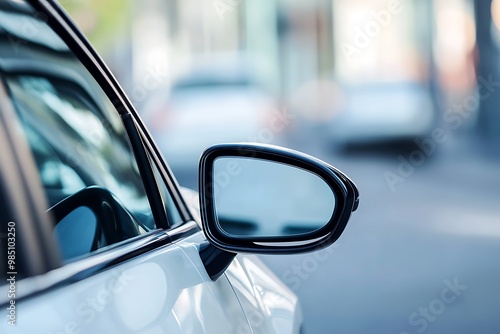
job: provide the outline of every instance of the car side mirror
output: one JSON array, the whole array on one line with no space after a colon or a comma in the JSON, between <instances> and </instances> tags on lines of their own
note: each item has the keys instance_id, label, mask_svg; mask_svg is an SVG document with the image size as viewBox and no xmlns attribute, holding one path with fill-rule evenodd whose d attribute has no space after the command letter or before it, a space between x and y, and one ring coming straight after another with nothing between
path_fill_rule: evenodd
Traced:
<instances>
[{"instance_id":1,"label":"car side mirror","mask_svg":"<svg viewBox=\"0 0 500 334\"><path fill-rule=\"evenodd\" d=\"M340 171L324 162L299 152L275 146L256 144L222 144L211 147L204 152L200 161L200 176L199 180L200 204L204 233L211 244L222 250L235 253L240 252L262 253L267 254L307 252L328 246L337 240L343 231L352 212L356 210L358 203L358 192L353 182Z\"/></svg>"}]
</instances>

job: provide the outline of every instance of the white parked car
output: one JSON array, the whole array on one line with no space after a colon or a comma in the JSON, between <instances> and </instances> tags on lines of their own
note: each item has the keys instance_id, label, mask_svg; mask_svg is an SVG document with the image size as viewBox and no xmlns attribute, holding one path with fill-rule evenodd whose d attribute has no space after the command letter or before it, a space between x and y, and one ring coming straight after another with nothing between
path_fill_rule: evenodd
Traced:
<instances>
[{"instance_id":1,"label":"white parked car","mask_svg":"<svg viewBox=\"0 0 500 334\"><path fill-rule=\"evenodd\" d=\"M286 125L282 120L274 120L280 113L274 100L261 85L252 68L252 62L244 55L234 55L218 54L207 58L197 57L189 71L177 79L173 84L169 93L163 92L152 98L150 103L145 106L144 120L174 172L188 168L195 169L203 150L212 145L223 142L258 142L270 144L276 144L285 131ZM262 133L263 129L272 128L275 122L276 126L280 131Z\"/></svg>"},{"instance_id":2,"label":"white parked car","mask_svg":"<svg viewBox=\"0 0 500 334\"><path fill-rule=\"evenodd\" d=\"M353 84L343 85L343 99L335 111L335 115L329 127L331 141L338 144L365 143L376 141L399 140L411 140L428 136L433 127L436 114L429 87L417 82L397 82L379 82L360 84Z\"/></svg>"},{"instance_id":3,"label":"white parked car","mask_svg":"<svg viewBox=\"0 0 500 334\"><path fill-rule=\"evenodd\" d=\"M300 302L253 254L301 253L327 247L337 240L358 203L358 193L354 185L342 172L310 156L278 147L253 144L219 144L206 150L200 160L199 194L180 189L141 119L105 65L61 7L54 1L16 1L0 1L0 153L0 310L0 333L300 333L302 322ZM249 189L259 181L267 180L257 191ZM270 210L273 206L281 210L278 215Z\"/></svg>"}]
</instances>

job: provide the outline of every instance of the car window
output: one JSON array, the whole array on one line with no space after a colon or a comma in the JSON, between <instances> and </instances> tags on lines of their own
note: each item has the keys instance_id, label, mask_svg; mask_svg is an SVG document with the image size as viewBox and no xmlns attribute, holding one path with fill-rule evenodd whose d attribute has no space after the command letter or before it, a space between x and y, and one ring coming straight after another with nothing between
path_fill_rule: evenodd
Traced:
<instances>
[{"instance_id":1,"label":"car window","mask_svg":"<svg viewBox=\"0 0 500 334\"><path fill-rule=\"evenodd\" d=\"M30 147L45 193L48 205L47 210L55 219L54 232L64 260L69 261L89 254L105 247L140 235L157 228L125 129L119 115L99 85L63 42L43 21L39 20L28 11L18 10L13 7L6 10L0 8L0 63L3 79L10 96L21 126L21 131ZM169 218L179 221L180 217L167 189L163 189L163 198ZM35 27L27 37L21 30L28 26ZM19 29L11 22L14 15L17 20Z\"/></svg>"},{"instance_id":2,"label":"car window","mask_svg":"<svg viewBox=\"0 0 500 334\"><path fill-rule=\"evenodd\" d=\"M120 236L115 240L120 241L140 234L155 228L151 211L133 155L124 130L119 122L113 122L88 101L82 90L75 86L68 90L69 84L63 89L54 81L44 77L28 75L15 75L6 78L6 82L35 161L50 207L56 206L67 197L91 186L98 186L109 191L124 208L131 213L130 225L135 225L135 232ZM76 224L65 229L66 233L62 233L59 228L54 230L61 246L66 245L70 247L74 243L67 243L63 238L74 235L75 239L84 230L84 226ZM99 245L108 245L110 241L102 240ZM63 254L74 254L70 251L62 249ZM85 239L91 244L94 239L90 238ZM82 208L87 203L82 201ZM59 223L67 220L62 219Z\"/></svg>"}]
</instances>

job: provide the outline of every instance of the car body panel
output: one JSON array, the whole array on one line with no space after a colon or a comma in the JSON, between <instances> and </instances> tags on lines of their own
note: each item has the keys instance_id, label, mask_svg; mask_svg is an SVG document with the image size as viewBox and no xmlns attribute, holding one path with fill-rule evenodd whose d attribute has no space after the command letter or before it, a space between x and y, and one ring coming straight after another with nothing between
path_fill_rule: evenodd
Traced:
<instances>
[{"instance_id":1,"label":"car body panel","mask_svg":"<svg viewBox=\"0 0 500 334\"><path fill-rule=\"evenodd\" d=\"M201 233L193 239L189 238L176 245L172 244L121 264L91 277L19 302L18 308L21 315L15 330L25 333L101 333L236 333L236 327L242 328L248 332L248 325L239 303L227 279L221 279L215 282L211 281L203 270L196 248L196 241L203 237ZM26 285L34 284L33 280L26 279L18 282L18 289L23 290ZM7 333L9 329L7 322L3 321L0 326L1 333ZM38 282L43 285L43 279ZM240 319L235 324L234 319Z\"/></svg>"},{"instance_id":2,"label":"car body panel","mask_svg":"<svg viewBox=\"0 0 500 334\"><path fill-rule=\"evenodd\" d=\"M302 310L297 296L269 270L265 264L255 255L243 254L238 254L230 265L222 277L227 277L235 292L247 317L248 322L252 329L253 333L299 333L302 322ZM184 198L201 225L201 219L199 215L198 193L187 188L181 188ZM243 327L238 327L238 334L247 332L241 332Z\"/></svg>"},{"instance_id":3,"label":"car body panel","mask_svg":"<svg viewBox=\"0 0 500 334\"><path fill-rule=\"evenodd\" d=\"M17 307L22 310L23 320L17 324L16 329L28 333L36 332L49 333L93 333L99 331L129 333L299 333L303 315L297 297L254 255L238 255L222 277L214 282L208 277L198 253L198 245L205 240L204 234L199 232L177 242L130 260L91 277L62 286L19 301ZM42 287L54 276L67 269L63 267L43 276L22 280L17 283L18 291L35 290L34 286ZM8 322L1 322L0 331L8 332ZM5 294L7 286L2 286L0 290Z\"/></svg>"},{"instance_id":4,"label":"car body panel","mask_svg":"<svg viewBox=\"0 0 500 334\"><path fill-rule=\"evenodd\" d=\"M239 254L233 261L226 271L226 275L234 288L237 295L246 314L250 325L255 333L300 333L302 321L302 313L300 304L297 296L276 277L260 260L256 255L245 255Z\"/></svg>"}]
</instances>

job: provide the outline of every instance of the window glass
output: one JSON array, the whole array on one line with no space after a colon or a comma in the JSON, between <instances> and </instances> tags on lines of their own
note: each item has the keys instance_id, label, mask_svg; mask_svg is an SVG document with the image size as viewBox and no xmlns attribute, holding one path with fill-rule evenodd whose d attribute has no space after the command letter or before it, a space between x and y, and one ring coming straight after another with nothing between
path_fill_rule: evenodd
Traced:
<instances>
[{"instance_id":1,"label":"window glass","mask_svg":"<svg viewBox=\"0 0 500 334\"><path fill-rule=\"evenodd\" d=\"M130 219L124 224L135 225L134 232L114 238L115 242L135 236L155 228L149 203L129 144L124 130L119 121L111 122L108 115L101 111L99 104L88 95L82 88L75 85L41 76L23 75L8 75L6 81L25 134L32 151L46 195L50 207L56 206L66 198L88 187L97 186L105 189L116 198L116 205L130 213ZM85 231L85 226L81 223L67 224L68 219L62 219L69 228L64 228L65 233L54 232L61 246L70 247L77 247L76 243L69 243L64 239ZM109 237L103 236L103 240L93 247L88 244L89 252L110 244ZM73 208L79 213L87 204L83 199L80 205ZM76 254L74 250L62 249L62 254ZM119 224L123 224L115 218L116 233L120 232ZM99 223L106 224L105 218L100 216ZM115 211L111 216L120 216ZM80 216L76 213L70 217ZM87 239L92 243L94 238ZM103 212L95 212L98 216Z\"/></svg>"},{"instance_id":2,"label":"window glass","mask_svg":"<svg viewBox=\"0 0 500 334\"><path fill-rule=\"evenodd\" d=\"M21 125L21 131L29 144L46 196L49 214L55 218L54 232L64 260L73 260L102 248L145 233L156 228L149 203L127 135L119 115L98 84L60 38L26 6L15 3L0 6L0 65L3 81L7 88ZM166 187L164 188L164 201L169 217L177 222L180 218Z\"/></svg>"},{"instance_id":3,"label":"window glass","mask_svg":"<svg viewBox=\"0 0 500 334\"><path fill-rule=\"evenodd\" d=\"M133 211L150 212L149 206L135 162L123 128L118 121L114 126L102 112L98 108L86 95L82 89L67 83L50 80L43 77L22 75L8 77L6 81L11 92L15 106L25 131L39 169L40 175L45 188L52 191L48 196L51 207L68 195L89 185L99 185L109 190L121 200L125 206Z\"/></svg>"}]
</instances>

